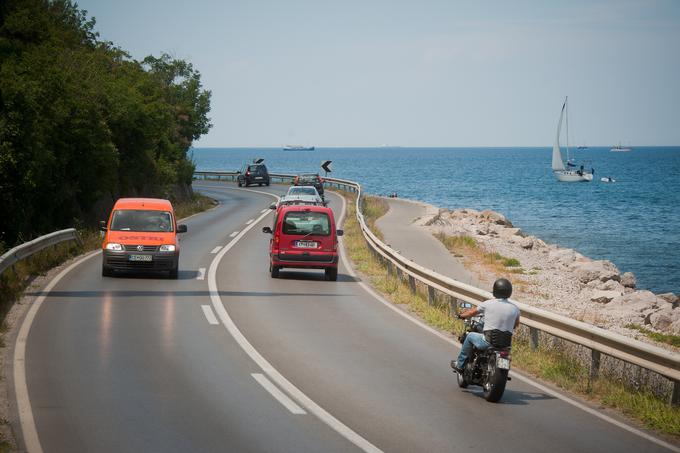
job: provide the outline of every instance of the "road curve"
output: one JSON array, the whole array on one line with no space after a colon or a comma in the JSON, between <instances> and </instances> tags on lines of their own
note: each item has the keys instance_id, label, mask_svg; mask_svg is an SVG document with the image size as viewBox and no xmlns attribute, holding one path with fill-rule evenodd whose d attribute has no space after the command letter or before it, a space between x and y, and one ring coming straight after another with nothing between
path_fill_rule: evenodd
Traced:
<instances>
[{"instance_id":1,"label":"road curve","mask_svg":"<svg viewBox=\"0 0 680 453\"><path fill-rule=\"evenodd\" d=\"M215 323L206 273L221 249L259 217L273 199L265 194L236 189L232 184L202 183L194 187L221 202L220 207L187 220L189 232L183 237L179 279L175 281L155 276L100 277L100 257L92 257L67 274L47 296L31 327L26 346L26 381L39 440L44 451L356 451L359 447L319 418L294 395L288 395L247 355L221 323ZM250 344L295 387L366 442L384 451L546 451L626 452L669 451L661 446L602 420L516 379L510 382L501 404L487 404L476 390L460 391L447 364L454 352L449 344L384 306L370 294L341 266L338 282L326 282L319 271L282 271L280 280L268 276L267 252L269 236L261 233L261 226L271 223L271 214L236 241L216 267L215 277L220 303ZM342 203L339 197L331 196L331 206L339 213ZM282 187L256 189L281 193Z\"/></svg>"}]
</instances>

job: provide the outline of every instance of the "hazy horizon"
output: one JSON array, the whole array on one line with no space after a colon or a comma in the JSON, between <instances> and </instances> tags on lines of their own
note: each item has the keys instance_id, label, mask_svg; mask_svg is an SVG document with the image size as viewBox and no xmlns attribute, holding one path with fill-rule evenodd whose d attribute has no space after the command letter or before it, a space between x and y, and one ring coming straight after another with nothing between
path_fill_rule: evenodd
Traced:
<instances>
[{"instance_id":1,"label":"hazy horizon","mask_svg":"<svg viewBox=\"0 0 680 453\"><path fill-rule=\"evenodd\" d=\"M138 58L164 52L191 62L202 75L203 86L212 91L212 130L194 144L198 147L281 146L288 144L346 147L391 145L409 147L438 147L551 146L564 97L569 96L569 140L572 145L611 146L620 143L633 146L673 146L680 143L680 83L680 2L669 0L615 0L559 2L530 1L481 3L435 0L414 3L401 1L349 1L340 3L306 0L286 2L267 1L169 0L162 3L134 0L82 0L77 3L97 20L96 31Z\"/></svg>"}]
</instances>

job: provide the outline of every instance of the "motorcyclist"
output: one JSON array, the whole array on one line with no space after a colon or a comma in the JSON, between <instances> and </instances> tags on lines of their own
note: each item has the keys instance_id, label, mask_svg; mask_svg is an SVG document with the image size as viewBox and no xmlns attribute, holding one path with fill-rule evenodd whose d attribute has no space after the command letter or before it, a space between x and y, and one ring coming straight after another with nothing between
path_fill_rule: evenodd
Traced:
<instances>
[{"instance_id":1,"label":"motorcyclist","mask_svg":"<svg viewBox=\"0 0 680 453\"><path fill-rule=\"evenodd\" d=\"M504 278L500 278L495 281L493 287L493 293L494 299L490 299L477 306L465 311L458 316L461 318L468 318L484 313L484 332L497 329L498 330L512 333L519 324L520 318L520 313L519 309L509 298L512 293L512 285L510 281ZM481 351L487 349L490 345L483 333L473 332L469 332L466 336L459 355L456 361L451 361L451 367L457 372L462 373L463 367L472 350L473 346Z\"/></svg>"}]
</instances>

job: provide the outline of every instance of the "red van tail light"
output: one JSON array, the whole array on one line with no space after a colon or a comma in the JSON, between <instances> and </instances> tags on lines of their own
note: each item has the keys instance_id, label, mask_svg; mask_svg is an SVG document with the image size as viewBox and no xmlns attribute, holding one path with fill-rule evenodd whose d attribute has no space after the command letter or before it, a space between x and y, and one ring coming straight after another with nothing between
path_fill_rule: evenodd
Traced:
<instances>
[{"instance_id":1,"label":"red van tail light","mask_svg":"<svg viewBox=\"0 0 680 453\"><path fill-rule=\"evenodd\" d=\"M277 231L274 236L273 241L274 247L277 248L278 248L280 241L280 234L277 229Z\"/></svg>"}]
</instances>

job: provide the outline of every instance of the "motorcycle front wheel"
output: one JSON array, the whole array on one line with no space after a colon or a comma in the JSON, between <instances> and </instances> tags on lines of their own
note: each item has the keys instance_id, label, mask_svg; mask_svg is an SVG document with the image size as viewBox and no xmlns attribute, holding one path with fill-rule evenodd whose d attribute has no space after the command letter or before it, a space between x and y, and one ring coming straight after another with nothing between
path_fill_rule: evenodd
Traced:
<instances>
[{"instance_id":1,"label":"motorcycle front wheel","mask_svg":"<svg viewBox=\"0 0 680 453\"><path fill-rule=\"evenodd\" d=\"M469 384L469 382L465 379L464 374L465 373L457 372L456 374L457 378L457 382L460 388L467 388Z\"/></svg>"},{"instance_id":2,"label":"motorcycle front wheel","mask_svg":"<svg viewBox=\"0 0 680 453\"><path fill-rule=\"evenodd\" d=\"M507 380L508 370L496 368L495 356L490 357L489 370L486 381L484 382L483 391L485 399L490 402L496 402L500 400L504 392Z\"/></svg>"}]
</instances>

